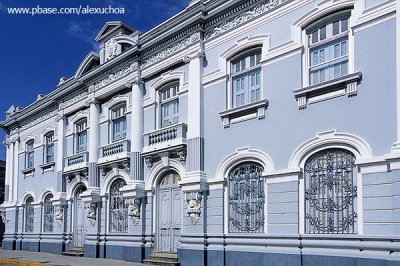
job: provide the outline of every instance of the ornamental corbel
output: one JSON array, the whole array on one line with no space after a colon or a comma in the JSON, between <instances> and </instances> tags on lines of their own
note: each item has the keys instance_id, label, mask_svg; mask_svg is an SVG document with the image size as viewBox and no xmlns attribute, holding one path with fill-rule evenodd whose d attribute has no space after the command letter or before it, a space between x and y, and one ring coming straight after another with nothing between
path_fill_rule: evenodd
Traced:
<instances>
[{"instance_id":1,"label":"ornamental corbel","mask_svg":"<svg viewBox=\"0 0 400 266\"><path fill-rule=\"evenodd\" d=\"M92 227L93 226L94 226L96 222L97 210L98 204L96 203L88 203L85 207L87 215L86 216L89 221Z\"/></svg>"},{"instance_id":2,"label":"ornamental corbel","mask_svg":"<svg viewBox=\"0 0 400 266\"><path fill-rule=\"evenodd\" d=\"M90 107L91 104L98 105L101 103L96 99L94 98L96 97L92 97L86 101L85 104L87 107Z\"/></svg>"},{"instance_id":3,"label":"ornamental corbel","mask_svg":"<svg viewBox=\"0 0 400 266\"><path fill-rule=\"evenodd\" d=\"M140 198L134 198L130 200L128 207L128 215L132 220L133 224L136 225L139 223L140 217L140 205L141 201Z\"/></svg>"},{"instance_id":4,"label":"ornamental corbel","mask_svg":"<svg viewBox=\"0 0 400 266\"><path fill-rule=\"evenodd\" d=\"M0 210L0 216L2 220L3 223L6 223L7 222L6 217L6 211L4 210Z\"/></svg>"},{"instance_id":5,"label":"ornamental corbel","mask_svg":"<svg viewBox=\"0 0 400 266\"><path fill-rule=\"evenodd\" d=\"M184 165L186 162L186 160L187 154L185 150L181 150L177 152L177 153L179 157L180 162Z\"/></svg>"},{"instance_id":6,"label":"ornamental corbel","mask_svg":"<svg viewBox=\"0 0 400 266\"><path fill-rule=\"evenodd\" d=\"M64 214L63 207L61 206L56 206L55 209L55 216L54 218L57 223L59 227L61 227L63 223Z\"/></svg>"},{"instance_id":7,"label":"ornamental corbel","mask_svg":"<svg viewBox=\"0 0 400 266\"><path fill-rule=\"evenodd\" d=\"M145 157L145 162L149 170L150 169L151 169L153 165L153 159L149 157L147 157L146 159Z\"/></svg>"},{"instance_id":8,"label":"ornamental corbel","mask_svg":"<svg viewBox=\"0 0 400 266\"><path fill-rule=\"evenodd\" d=\"M133 85L144 85L144 81L138 77L135 77L135 78L127 80L125 83L125 86L129 88L132 88Z\"/></svg>"},{"instance_id":9,"label":"ornamental corbel","mask_svg":"<svg viewBox=\"0 0 400 266\"><path fill-rule=\"evenodd\" d=\"M193 198L193 194L192 193L188 193L187 196L188 207L186 211L186 212L189 216L192 224L194 225L199 221L201 213L201 205L202 193L200 192L196 192Z\"/></svg>"}]
</instances>

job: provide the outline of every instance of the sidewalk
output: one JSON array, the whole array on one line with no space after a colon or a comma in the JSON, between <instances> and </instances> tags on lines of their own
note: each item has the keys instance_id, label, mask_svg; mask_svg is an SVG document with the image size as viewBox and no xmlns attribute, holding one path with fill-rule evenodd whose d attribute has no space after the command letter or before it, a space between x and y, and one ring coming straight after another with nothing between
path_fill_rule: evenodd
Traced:
<instances>
[{"instance_id":1,"label":"sidewalk","mask_svg":"<svg viewBox=\"0 0 400 266\"><path fill-rule=\"evenodd\" d=\"M140 266L145 264L138 263L128 262L120 260L93 258L77 257L57 255L47 253L39 252L33 252L14 250L4 250L0 248L0 265L21 265L32 266L47 265L70 266L77 266L81 265L88 266L110 266L108 265L117 266Z\"/></svg>"}]
</instances>

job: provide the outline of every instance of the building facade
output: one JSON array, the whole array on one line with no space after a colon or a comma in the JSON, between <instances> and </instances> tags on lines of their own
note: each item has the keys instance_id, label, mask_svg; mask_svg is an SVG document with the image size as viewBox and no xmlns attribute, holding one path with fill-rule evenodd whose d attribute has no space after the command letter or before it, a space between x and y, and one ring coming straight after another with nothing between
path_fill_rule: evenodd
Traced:
<instances>
[{"instance_id":1,"label":"building facade","mask_svg":"<svg viewBox=\"0 0 400 266\"><path fill-rule=\"evenodd\" d=\"M177 253L182 265L399 265L400 257L400 52L400 35L399 0L248 0L232 1L193 1L184 11L145 33L141 33L120 22L107 22L97 36L101 51L88 53L73 77L61 79L56 89L48 95L39 95L36 101L24 108L10 107L1 125L7 134L6 200L1 209L6 222L3 248L59 253L73 247L82 247L87 257L115 258L140 262L156 251Z\"/></svg>"}]
</instances>

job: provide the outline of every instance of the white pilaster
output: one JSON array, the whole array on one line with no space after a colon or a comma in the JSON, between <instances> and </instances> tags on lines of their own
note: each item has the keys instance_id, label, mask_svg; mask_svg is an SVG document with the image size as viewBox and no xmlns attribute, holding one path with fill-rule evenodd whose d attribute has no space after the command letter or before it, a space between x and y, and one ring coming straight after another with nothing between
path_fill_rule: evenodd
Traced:
<instances>
[{"instance_id":1,"label":"white pilaster","mask_svg":"<svg viewBox=\"0 0 400 266\"><path fill-rule=\"evenodd\" d=\"M13 158L12 151L13 147L11 142L6 140L5 142L6 148L7 146L6 153L6 165L5 184L5 202L10 201L11 193L12 189L11 191L12 171L12 166Z\"/></svg>"},{"instance_id":2,"label":"white pilaster","mask_svg":"<svg viewBox=\"0 0 400 266\"><path fill-rule=\"evenodd\" d=\"M143 83L138 78L132 81L128 81L126 85L131 86L132 92L132 113L131 118L132 116L131 127L131 152L142 152L143 146L143 108L142 104L143 100Z\"/></svg>"},{"instance_id":3,"label":"white pilaster","mask_svg":"<svg viewBox=\"0 0 400 266\"><path fill-rule=\"evenodd\" d=\"M99 124L99 116L100 108L99 104L95 98L93 98L89 101L90 109L90 127L88 143L89 159L89 163L97 163L98 158L99 138L100 133L99 130L100 125Z\"/></svg>"},{"instance_id":4,"label":"white pilaster","mask_svg":"<svg viewBox=\"0 0 400 266\"><path fill-rule=\"evenodd\" d=\"M200 137L202 137L202 127L201 122L202 120L201 105L203 98L203 84L202 80L203 74L203 60L204 54L202 51L198 51L196 55L193 56L189 56L184 59L186 62L190 60L189 65L189 78L188 85L189 89L188 94L188 127L187 138L190 139Z\"/></svg>"},{"instance_id":5,"label":"white pilaster","mask_svg":"<svg viewBox=\"0 0 400 266\"><path fill-rule=\"evenodd\" d=\"M64 139L65 123L65 119L63 114L62 114L57 118L58 120L58 133L57 131L58 138L57 143L58 141L57 148L57 159L56 157L57 163L56 161L57 167L57 171L59 171L59 172L63 171L64 161Z\"/></svg>"},{"instance_id":6,"label":"white pilaster","mask_svg":"<svg viewBox=\"0 0 400 266\"><path fill-rule=\"evenodd\" d=\"M397 106L397 139L393 146L392 151L394 153L400 153L400 2L399 0L397 1L396 12L396 84L397 102L396 100Z\"/></svg>"},{"instance_id":7,"label":"white pilaster","mask_svg":"<svg viewBox=\"0 0 400 266\"><path fill-rule=\"evenodd\" d=\"M13 195L12 200L14 202L18 201L18 186L19 168L19 156L18 152L20 140L18 136L13 145L14 150L13 159L14 157L13 163L14 161L14 173L12 177L12 191Z\"/></svg>"}]
</instances>

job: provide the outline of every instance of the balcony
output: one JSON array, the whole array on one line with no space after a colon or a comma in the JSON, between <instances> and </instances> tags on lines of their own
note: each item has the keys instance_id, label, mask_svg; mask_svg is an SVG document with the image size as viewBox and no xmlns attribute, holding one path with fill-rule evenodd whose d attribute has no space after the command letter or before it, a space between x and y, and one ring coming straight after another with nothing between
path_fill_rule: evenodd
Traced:
<instances>
[{"instance_id":1,"label":"balcony","mask_svg":"<svg viewBox=\"0 0 400 266\"><path fill-rule=\"evenodd\" d=\"M142 155L145 157L159 153L165 152L176 151L181 150L186 147L186 141L187 125L183 123L173 125L157 130L150 132L144 134L144 146Z\"/></svg>"},{"instance_id":2,"label":"balcony","mask_svg":"<svg viewBox=\"0 0 400 266\"><path fill-rule=\"evenodd\" d=\"M82 152L65 158L65 163L64 172L70 172L87 167L88 159L88 152Z\"/></svg>"},{"instance_id":3,"label":"balcony","mask_svg":"<svg viewBox=\"0 0 400 266\"><path fill-rule=\"evenodd\" d=\"M129 140L123 140L121 141L115 142L111 144L103 146L99 148L99 154L98 165L110 162L118 161L129 158L131 149L130 144L131 144Z\"/></svg>"}]
</instances>

